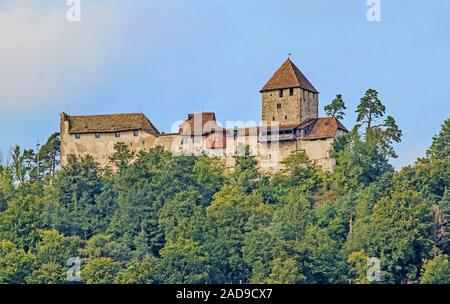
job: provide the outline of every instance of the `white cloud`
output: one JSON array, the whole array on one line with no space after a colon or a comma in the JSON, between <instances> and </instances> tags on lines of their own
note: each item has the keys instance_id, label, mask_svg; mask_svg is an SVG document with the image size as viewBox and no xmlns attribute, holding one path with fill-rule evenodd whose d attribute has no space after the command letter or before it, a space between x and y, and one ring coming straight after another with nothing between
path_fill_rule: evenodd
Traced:
<instances>
[{"instance_id":1,"label":"white cloud","mask_svg":"<svg viewBox=\"0 0 450 304\"><path fill-rule=\"evenodd\" d=\"M10 0L0 5L0 113L2 108L36 108L49 105L65 95L74 83L78 86L89 85L101 79L101 74L105 67L115 59L111 49L120 43L120 32L121 18L115 1L82 1L82 21L73 23L67 21L66 15L69 8L66 4L66 0L53 1L35 0Z\"/></svg>"}]
</instances>

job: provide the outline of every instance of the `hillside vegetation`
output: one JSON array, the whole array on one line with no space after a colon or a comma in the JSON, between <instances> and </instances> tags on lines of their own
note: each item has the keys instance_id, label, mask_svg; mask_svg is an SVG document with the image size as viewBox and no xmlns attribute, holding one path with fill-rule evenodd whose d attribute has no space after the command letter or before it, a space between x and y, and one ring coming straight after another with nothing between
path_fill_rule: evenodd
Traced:
<instances>
[{"instance_id":1,"label":"hillside vegetation","mask_svg":"<svg viewBox=\"0 0 450 304\"><path fill-rule=\"evenodd\" d=\"M389 158L396 157L392 142L400 141L401 133L392 117L383 118L385 110L374 91L369 90L361 100L355 128L347 135L336 140L333 152L338 166L333 174L324 172L309 161L305 154L298 152L285 160L285 170L268 176L259 172L250 151L236 158L236 170L227 170L220 160L206 157L176 156L159 148L133 156L123 144L118 144L110 165L117 170L102 169L88 156L81 158L71 157L67 168L58 170L59 135L54 133L39 151L12 149L11 164L0 165L0 283L68 283L67 274L74 266L67 260L72 257L80 259L80 283L389 283L404 283L409 280L424 283L450 283L449 245L447 221L450 211L450 118L443 123L441 132L435 136L425 158L418 159L416 163L396 172L389 163ZM341 112L343 102L336 102L328 107L331 116ZM376 269L373 257L380 260L380 273ZM378 280L371 280L371 274Z\"/></svg>"}]
</instances>

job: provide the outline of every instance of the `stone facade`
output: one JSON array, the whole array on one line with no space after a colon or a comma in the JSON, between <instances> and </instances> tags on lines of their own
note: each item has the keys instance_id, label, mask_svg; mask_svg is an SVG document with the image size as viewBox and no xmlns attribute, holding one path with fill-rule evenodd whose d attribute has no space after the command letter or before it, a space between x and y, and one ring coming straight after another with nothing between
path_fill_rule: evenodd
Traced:
<instances>
[{"instance_id":1,"label":"stone facade","mask_svg":"<svg viewBox=\"0 0 450 304\"><path fill-rule=\"evenodd\" d=\"M119 142L125 143L132 152L147 151L155 147L160 146L176 155L186 154L195 155L206 155L223 159L228 167L233 167L235 163L235 156L243 152L247 145L252 155L256 158L259 168L264 171L277 171L282 169L282 160L294 152L304 151L311 160L326 170L334 170L334 161L330 154L334 138L348 131L336 118L318 118L318 92L289 58L275 73L261 90L262 100L262 125L244 128L223 128L217 123L215 114L211 112L189 114L176 133L160 133L143 113L82 116L71 116L61 113L61 165L66 166L69 154L81 156L90 154L103 167L110 165L110 158L114 153L114 145Z\"/></svg>"},{"instance_id":2,"label":"stone facade","mask_svg":"<svg viewBox=\"0 0 450 304\"><path fill-rule=\"evenodd\" d=\"M291 88L287 89L280 89L262 92L262 121L269 123L273 121L278 122L281 124L300 123L312 118L318 118L318 94L306 90L301 88Z\"/></svg>"}]
</instances>

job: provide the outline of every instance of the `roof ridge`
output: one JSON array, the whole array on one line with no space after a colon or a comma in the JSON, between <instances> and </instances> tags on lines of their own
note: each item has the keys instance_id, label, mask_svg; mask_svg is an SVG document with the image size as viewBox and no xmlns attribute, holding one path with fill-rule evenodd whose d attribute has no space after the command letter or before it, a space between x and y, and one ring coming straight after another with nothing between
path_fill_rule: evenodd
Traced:
<instances>
[{"instance_id":1,"label":"roof ridge","mask_svg":"<svg viewBox=\"0 0 450 304\"><path fill-rule=\"evenodd\" d=\"M275 72L262 88L260 91L261 92L280 89L293 88L299 87L314 93L319 93L312 84L289 57Z\"/></svg>"}]
</instances>

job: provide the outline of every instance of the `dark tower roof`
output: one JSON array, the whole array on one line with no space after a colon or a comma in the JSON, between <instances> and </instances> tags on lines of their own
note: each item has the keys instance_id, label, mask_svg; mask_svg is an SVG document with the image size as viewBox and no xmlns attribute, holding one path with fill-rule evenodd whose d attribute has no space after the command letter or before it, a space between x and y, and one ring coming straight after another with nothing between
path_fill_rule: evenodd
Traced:
<instances>
[{"instance_id":1,"label":"dark tower roof","mask_svg":"<svg viewBox=\"0 0 450 304\"><path fill-rule=\"evenodd\" d=\"M318 93L318 92L311 83L291 60L287 59L263 87L260 91L261 92L280 89L293 88L301 88L310 91L314 93Z\"/></svg>"}]
</instances>

